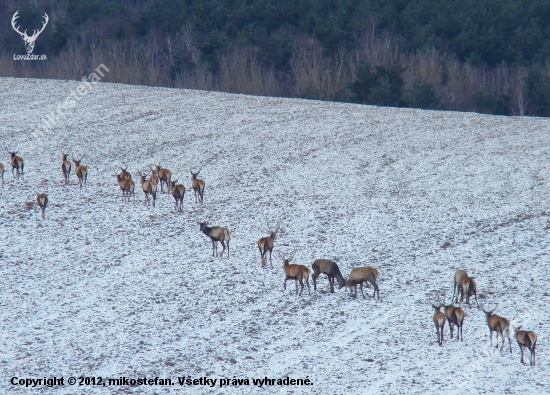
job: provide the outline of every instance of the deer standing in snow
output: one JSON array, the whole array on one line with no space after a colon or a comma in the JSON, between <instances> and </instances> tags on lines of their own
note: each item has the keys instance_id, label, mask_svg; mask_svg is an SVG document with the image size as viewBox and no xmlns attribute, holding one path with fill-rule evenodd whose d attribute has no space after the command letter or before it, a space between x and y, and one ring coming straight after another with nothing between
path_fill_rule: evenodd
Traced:
<instances>
[{"instance_id":1,"label":"deer standing in snow","mask_svg":"<svg viewBox=\"0 0 550 395\"><path fill-rule=\"evenodd\" d=\"M271 257L275 239L280 229L280 223L278 223L274 230L269 230L272 228L267 224L269 236L260 238L257 243L260 251L263 266L266 262L266 255L268 251L270 255L270 263L273 268L272 261Z\"/></svg>"},{"instance_id":2,"label":"deer standing in snow","mask_svg":"<svg viewBox=\"0 0 550 395\"><path fill-rule=\"evenodd\" d=\"M296 294L298 294L298 281L302 287L300 291L299 296L301 296L304 288L303 279L307 283L308 293L310 296L310 290L309 279L310 269L303 265L294 264L290 264L296 253L296 248L289 258L285 258L281 253L277 252L280 258L283 262L282 266L284 270L285 274L284 286L284 290L286 290L286 282L294 278L296 287Z\"/></svg>"},{"instance_id":3,"label":"deer standing in snow","mask_svg":"<svg viewBox=\"0 0 550 395\"><path fill-rule=\"evenodd\" d=\"M196 200L196 204L198 202L203 203L203 197L205 184L204 180L197 178L197 174L198 175L202 169L202 168L198 170L200 171L194 172L190 169L191 174L192 188L193 188Z\"/></svg>"},{"instance_id":4,"label":"deer standing in snow","mask_svg":"<svg viewBox=\"0 0 550 395\"><path fill-rule=\"evenodd\" d=\"M12 176L15 178L19 178L22 175L24 175L24 162L22 157L18 156L16 156L17 152L13 151L14 152L8 152L10 155L10 162L12 169ZM13 174L15 170L17 177Z\"/></svg>"},{"instance_id":5,"label":"deer standing in snow","mask_svg":"<svg viewBox=\"0 0 550 395\"><path fill-rule=\"evenodd\" d=\"M177 184L178 180L173 180L175 181L170 180L169 183L169 188L171 193L175 200L175 209L178 211L183 211L183 203L185 192L185 186L181 184Z\"/></svg>"},{"instance_id":6,"label":"deer standing in snow","mask_svg":"<svg viewBox=\"0 0 550 395\"><path fill-rule=\"evenodd\" d=\"M217 256L222 257L225 250L227 243L228 256L229 258L229 245L230 237L231 233L229 229L222 227L215 226L213 227L209 227L204 223L199 223L200 227L200 231L207 235L211 239L213 246L213 256ZM217 244L218 240L221 243L223 248L221 253L218 256L217 251Z\"/></svg>"},{"instance_id":7,"label":"deer standing in snow","mask_svg":"<svg viewBox=\"0 0 550 395\"><path fill-rule=\"evenodd\" d=\"M79 181L80 187L81 189L83 182L87 187L87 167L82 165L80 165L80 163L84 157L83 155L79 160L74 159L72 156L72 160L75 164L75 173Z\"/></svg>"},{"instance_id":8,"label":"deer standing in snow","mask_svg":"<svg viewBox=\"0 0 550 395\"><path fill-rule=\"evenodd\" d=\"M363 283L370 283L374 289L373 298L378 294L378 299L380 299L379 292L379 288L375 280L379 277L379 273L377 269L369 266L366 267L360 267L352 269L349 277L344 284L340 283L338 288L340 289L346 286L351 290L355 290L354 298L358 297L357 296L357 285L360 284L360 289L364 299L366 298L363 292Z\"/></svg>"},{"instance_id":9,"label":"deer standing in snow","mask_svg":"<svg viewBox=\"0 0 550 395\"><path fill-rule=\"evenodd\" d=\"M441 308L444 307L444 303L440 303L439 296L437 302L438 304L436 305L431 302L431 296L428 301L432 307L435 311L434 310L433 320L436 330L438 338L438 345L442 346L444 334L445 315L441 312Z\"/></svg>"},{"instance_id":10,"label":"deer standing in snow","mask_svg":"<svg viewBox=\"0 0 550 395\"><path fill-rule=\"evenodd\" d=\"M518 328L514 328L515 330L515 335L516 339L521 351L521 363L524 363L524 349L527 348L530 352L530 366L536 366L536 348L537 336L534 331L527 331L521 330L522 326L521 324Z\"/></svg>"},{"instance_id":11,"label":"deer standing in snow","mask_svg":"<svg viewBox=\"0 0 550 395\"><path fill-rule=\"evenodd\" d=\"M316 290L316 286L317 278L323 273L327 274L329 280L329 284L331 293L334 293L334 286L335 278L337 279L341 287L345 286L346 281L343 277L340 271L338 266L335 262L325 259L317 259L312 263L313 272L312 279L313 277L314 290Z\"/></svg>"},{"instance_id":12,"label":"deer standing in snow","mask_svg":"<svg viewBox=\"0 0 550 395\"><path fill-rule=\"evenodd\" d=\"M46 194L44 193L37 194L39 193L36 194L37 198L37 202L41 210L42 215L42 219L45 219L45 210L47 206L48 202L48 198Z\"/></svg>"}]
</instances>

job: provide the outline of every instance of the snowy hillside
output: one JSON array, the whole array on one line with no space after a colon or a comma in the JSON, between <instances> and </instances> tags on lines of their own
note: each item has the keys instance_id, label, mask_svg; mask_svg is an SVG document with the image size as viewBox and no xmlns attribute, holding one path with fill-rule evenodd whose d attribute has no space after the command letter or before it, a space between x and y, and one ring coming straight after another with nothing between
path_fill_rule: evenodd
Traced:
<instances>
[{"instance_id":1,"label":"snowy hillside","mask_svg":"<svg viewBox=\"0 0 550 395\"><path fill-rule=\"evenodd\" d=\"M53 111L80 85L76 82L0 78L0 161L6 166L5 185L0 190L0 394L31 394L30 388L10 385L10 378L77 377L172 378L176 386L41 387L31 393L48 394L304 393L327 394L537 394L550 393L550 287L549 283L550 127L548 119L499 117L467 113L440 112L108 84L99 84L60 119L54 129L36 138L30 135L31 127ZM443 347L438 346L427 294L445 292L450 300L454 270L466 268L477 280L479 301L508 319L538 333L537 366L521 365L518 343L512 338L512 352L491 349L483 311L465 307L464 342L450 341L447 324ZM283 292L284 273L279 258L262 268L256 241L267 234L266 221L282 223L275 250L287 255L298 248L294 262L310 266L315 258L334 259L346 278L353 267L370 265L378 268L381 300L352 298L344 288L331 294L324 274L316 291L296 297L292 280ZM167 166L187 187L182 214L175 211L172 196L159 193L156 208L144 206L142 189L136 185L136 203L124 203L113 175L124 163L135 177L154 162ZM213 258L211 241L198 230L197 220L231 229L231 257ZM65 187L61 170L61 152L81 157L89 170L87 189L79 190L74 172ZM201 168L206 185L204 206L197 205L190 189L189 167ZM311 379L313 386L253 386L252 378L278 378ZM25 180L13 180L6 150L16 150L25 160ZM177 377L218 379L216 386L180 387ZM50 204L42 222L34 193L47 191ZM249 378L250 385L219 387L219 379Z\"/></svg>"}]
</instances>

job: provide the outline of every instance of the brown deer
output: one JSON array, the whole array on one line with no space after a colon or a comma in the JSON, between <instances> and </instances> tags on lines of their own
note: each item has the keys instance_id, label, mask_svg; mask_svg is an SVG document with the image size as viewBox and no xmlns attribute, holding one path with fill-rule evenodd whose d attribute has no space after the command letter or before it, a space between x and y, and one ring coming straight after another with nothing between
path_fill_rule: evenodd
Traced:
<instances>
[{"instance_id":1,"label":"brown deer","mask_svg":"<svg viewBox=\"0 0 550 395\"><path fill-rule=\"evenodd\" d=\"M521 330L522 326L521 324L518 328L514 328L515 334L516 339L521 351L521 363L524 363L524 349L527 348L530 352L530 366L536 366L536 348L537 336L534 331L527 331Z\"/></svg>"},{"instance_id":2,"label":"brown deer","mask_svg":"<svg viewBox=\"0 0 550 395\"><path fill-rule=\"evenodd\" d=\"M169 185L170 191L175 200L175 209L178 211L183 211L183 203L185 192L185 186L180 184L177 184L178 180L173 180L175 181L170 180Z\"/></svg>"},{"instance_id":3,"label":"brown deer","mask_svg":"<svg viewBox=\"0 0 550 395\"><path fill-rule=\"evenodd\" d=\"M474 295L477 307L479 308L479 304L477 298L477 287L473 277L468 277L461 280L461 293L460 306L466 296L466 302L471 309L470 300L470 296Z\"/></svg>"},{"instance_id":4,"label":"brown deer","mask_svg":"<svg viewBox=\"0 0 550 395\"><path fill-rule=\"evenodd\" d=\"M45 219L45 210L47 206L48 202L48 198L46 194L44 193L37 194L39 193L36 194L37 198L37 202L41 210L42 214L42 219Z\"/></svg>"},{"instance_id":5,"label":"brown deer","mask_svg":"<svg viewBox=\"0 0 550 395\"><path fill-rule=\"evenodd\" d=\"M501 352L505 345L505 338L504 334L507 330L510 349L510 353L512 353L511 342L510 322L505 318L492 313L498 308L498 304L493 310L489 311L482 309L486 316L486 321L489 328L490 334L491 346L493 346L492 334L495 332L497 333L496 340L496 348L498 348L498 336L502 337L502 341Z\"/></svg>"},{"instance_id":6,"label":"brown deer","mask_svg":"<svg viewBox=\"0 0 550 395\"><path fill-rule=\"evenodd\" d=\"M456 307L452 304L448 305L445 305L445 299L444 301L444 313L448 323L450 331L450 338L453 338L454 327L457 326L457 340L463 341L463 334L462 330L464 317L464 312L462 308Z\"/></svg>"},{"instance_id":7,"label":"brown deer","mask_svg":"<svg viewBox=\"0 0 550 395\"><path fill-rule=\"evenodd\" d=\"M317 279L321 273L327 274L329 280L330 290L331 293L334 293L334 283L335 277L338 281L341 289L341 287L345 286L346 281L343 277L336 263L332 261L324 259L318 259L313 262L312 267L314 272L312 278L313 278L314 290L316 290L316 285Z\"/></svg>"},{"instance_id":8,"label":"brown deer","mask_svg":"<svg viewBox=\"0 0 550 395\"><path fill-rule=\"evenodd\" d=\"M151 173L150 178L152 181L158 185L159 181L159 178L157 173L156 166L154 167L150 166Z\"/></svg>"},{"instance_id":9,"label":"brown deer","mask_svg":"<svg viewBox=\"0 0 550 395\"><path fill-rule=\"evenodd\" d=\"M270 255L270 263L273 268L272 261L272 251L274 246L274 242L280 229L280 223L277 224L274 230L269 230L272 228L267 224L269 236L260 238L257 242L258 247L260 251L262 262L262 267L266 262L267 257L266 255L268 251Z\"/></svg>"},{"instance_id":10,"label":"brown deer","mask_svg":"<svg viewBox=\"0 0 550 395\"><path fill-rule=\"evenodd\" d=\"M4 166L1 162L0 164L0 178L2 182L2 188L4 184Z\"/></svg>"},{"instance_id":11,"label":"brown deer","mask_svg":"<svg viewBox=\"0 0 550 395\"><path fill-rule=\"evenodd\" d=\"M140 172L138 172L138 173L140 177L140 183L143 191L145 195L145 199L144 204L150 203L149 194L152 198L152 203L153 207L155 207L156 197L156 185L152 184L150 180L146 180L146 175L145 175Z\"/></svg>"},{"instance_id":12,"label":"brown deer","mask_svg":"<svg viewBox=\"0 0 550 395\"><path fill-rule=\"evenodd\" d=\"M68 155L69 154L63 154L62 152L62 162L61 167L63 174L65 182L66 183L70 182L69 181L69 177L71 170L71 162L67 159Z\"/></svg>"},{"instance_id":13,"label":"brown deer","mask_svg":"<svg viewBox=\"0 0 550 395\"><path fill-rule=\"evenodd\" d=\"M75 173L78 178L81 189L83 182L87 187L87 167L82 165L80 165L80 163L84 157L83 155L79 160L74 159L72 156L72 160L75 164Z\"/></svg>"},{"instance_id":14,"label":"brown deer","mask_svg":"<svg viewBox=\"0 0 550 395\"><path fill-rule=\"evenodd\" d=\"M125 199L125 197L128 202L130 199L130 195L132 195L135 202L135 191L134 193L135 186L135 182L132 180L123 178L121 174L117 174L113 176L116 177L117 182L121 190L122 194L122 200L124 203Z\"/></svg>"},{"instance_id":15,"label":"brown deer","mask_svg":"<svg viewBox=\"0 0 550 395\"><path fill-rule=\"evenodd\" d=\"M10 158L11 158L10 162L12 169L12 174L14 178L18 178L23 175L24 177L24 162L22 157L18 156L16 156L17 152L13 151L14 152L7 152L10 154ZM16 171L17 177L14 173L14 171Z\"/></svg>"},{"instance_id":16,"label":"brown deer","mask_svg":"<svg viewBox=\"0 0 550 395\"><path fill-rule=\"evenodd\" d=\"M456 292L456 301L454 302L458 303L458 298L462 290L461 285L462 280L469 277L468 271L464 270L457 270L455 273L454 277L453 290L453 295L452 300L454 300L455 296L455 290Z\"/></svg>"},{"instance_id":17,"label":"brown deer","mask_svg":"<svg viewBox=\"0 0 550 395\"><path fill-rule=\"evenodd\" d=\"M286 290L286 282L293 279L295 280L296 290L296 294L298 294L298 281L302 287L300 291L299 296L301 296L304 288L303 280L305 279L307 285L308 291L309 296L310 294L310 290L309 279L310 269L303 265L294 264L290 264L296 253L296 248L289 258L285 258L278 252L277 252L280 258L283 262L282 266L284 270L285 274L284 286L284 290Z\"/></svg>"},{"instance_id":18,"label":"brown deer","mask_svg":"<svg viewBox=\"0 0 550 395\"><path fill-rule=\"evenodd\" d=\"M363 283L367 282L367 286L370 287L371 284L374 289L373 298L378 294L378 299L380 299L379 294L379 288L375 280L379 277L379 273L377 269L369 266L365 267L360 267L352 269L349 277L344 284L339 283L339 289L343 288L344 286L348 287L351 291L355 290L354 296L356 299L357 295L357 284L360 284L360 289L364 299L366 299L363 290Z\"/></svg>"},{"instance_id":19,"label":"brown deer","mask_svg":"<svg viewBox=\"0 0 550 395\"><path fill-rule=\"evenodd\" d=\"M215 227L209 227L204 223L199 223L200 227L200 231L207 235L211 239L213 246L213 256L216 256L222 257L226 247L227 242L228 258L229 256L229 244L231 232L228 228L213 226ZM217 244L218 240L221 243L223 248L221 254L217 255Z\"/></svg>"},{"instance_id":20,"label":"brown deer","mask_svg":"<svg viewBox=\"0 0 550 395\"><path fill-rule=\"evenodd\" d=\"M203 197L205 184L204 180L200 179L197 178L197 174L198 175L202 169L202 168L198 171L194 173L190 168L191 175L192 187L193 188L196 200L196 204L198 202L203 203Z\"/></svg>"},{"instance_id":21,"label":"brown deer","mask_svg":"<svg viewBox=\"0 0 550 395\"><path fill-rule=\"evenodd\" d=\"M155 165L155 172L158 176L160 181L161 191L162 194L163 190L163 184L165 184L168 192L169 189L172 173L169 169L161 168L160 163L157 165Z\"/></svg>"},{"instance_id":22,"label":"brown deer","mask_svg":"<svg viewBox=\"0 0 550 395\"><path fill-rule=\"evenodd\" d=\"M438 337L438 343L441 347L444 339L444 330L445 318L445 314L440 311L444 304L440 303L438 296L437 305L434 305L431 301L431 296L428 301L434 310L433 321L436 328L436 332Z\"/></svg>"}]
</instances>

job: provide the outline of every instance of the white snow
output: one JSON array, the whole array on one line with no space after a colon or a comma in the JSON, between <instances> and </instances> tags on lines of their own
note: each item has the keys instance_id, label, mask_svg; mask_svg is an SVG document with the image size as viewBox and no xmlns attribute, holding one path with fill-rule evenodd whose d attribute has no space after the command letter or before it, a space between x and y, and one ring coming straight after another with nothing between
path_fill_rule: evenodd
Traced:
<instances>
[{"instance_id":1,"label":"white snow","mask_svg":"<svg viewBox=\"0 0 550 395\"><path fill-rule=\"evenodd\" d=\"M78 87L79 82L0 78L0 161L6 166L5 185L0 190L0 268L1 272L0 394L228 393L405 394L550 394L549 301L550 125L547 119L488 116L470 113L438 112L100 83L42 137L31 137L32 128ZM464 343L450 340L447 324L443 347L438 346L427 294L439 291L451 298L454 270L467 269L477 280L479 301L515 323L538 333L537 366L521 365L518 345L512 336L512 353L490 348L485 316L478 308L465 308ZM353 267L370 265L379 269L380 302L371 298L373 289L366 289L367 299L352 299L344 288L331 295L325 274L317 290L296 297L293 280L283 292L284 273L279 258L262 268L256 241L267 234L266 221L280 222L283 230L274 246L286 256L298 248L294 262L310 266L315 258L335 260L346 277ZM9 384L12 377L29 378L81 376L111 378L169 377L177 384L170 387L43 387L33 390ZM176 213L172 196L159 193L156 209L145 205L136 170L146 170L154 161L168 168L187 186L183 213ZM197 220L231 229L230 258L213 258L211 241L199 231ZM80 191L73 168L69 185L63 185L61 152L84 157L82 164L88 166L88 187ZM176 377L249 378L251 386L179 387ZM124 163L136 181L136 203L123 203L114 175ZM314 386L252 387L252 378L310 378ZM199 168L206 185L204 206L195 204L188 168ZM7 150L16 150L25 160L25 180L12 180ZM44 222L35 201L37 192L47 192L49 201Z\"/></svg>"}]
</instances>

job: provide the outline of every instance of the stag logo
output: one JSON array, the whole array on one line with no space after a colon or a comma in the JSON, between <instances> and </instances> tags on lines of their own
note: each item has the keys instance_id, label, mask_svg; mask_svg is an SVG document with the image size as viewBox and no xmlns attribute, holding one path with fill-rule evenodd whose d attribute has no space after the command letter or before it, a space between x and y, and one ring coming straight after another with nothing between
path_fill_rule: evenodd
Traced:
<instances>
[{"instance_id":1,"label":"stag logo","mask_svg":"<svg viewBox=\"0 0 550 395\"><path fill-rule=\"evenodd\" d=\"M46 26L49 20L48 14L43 15L44 20L42 28L39 30L34 30L31 36L26 35L27 29L23 32L20 31L18 26L16 26L16 19L19 17L18 12L20 11L16 11L12 19L11 23L13 28L23 39L25 43L25 48L28 55L32 54L35 45L35 41Z\"/></svg>"}]
</instances>

